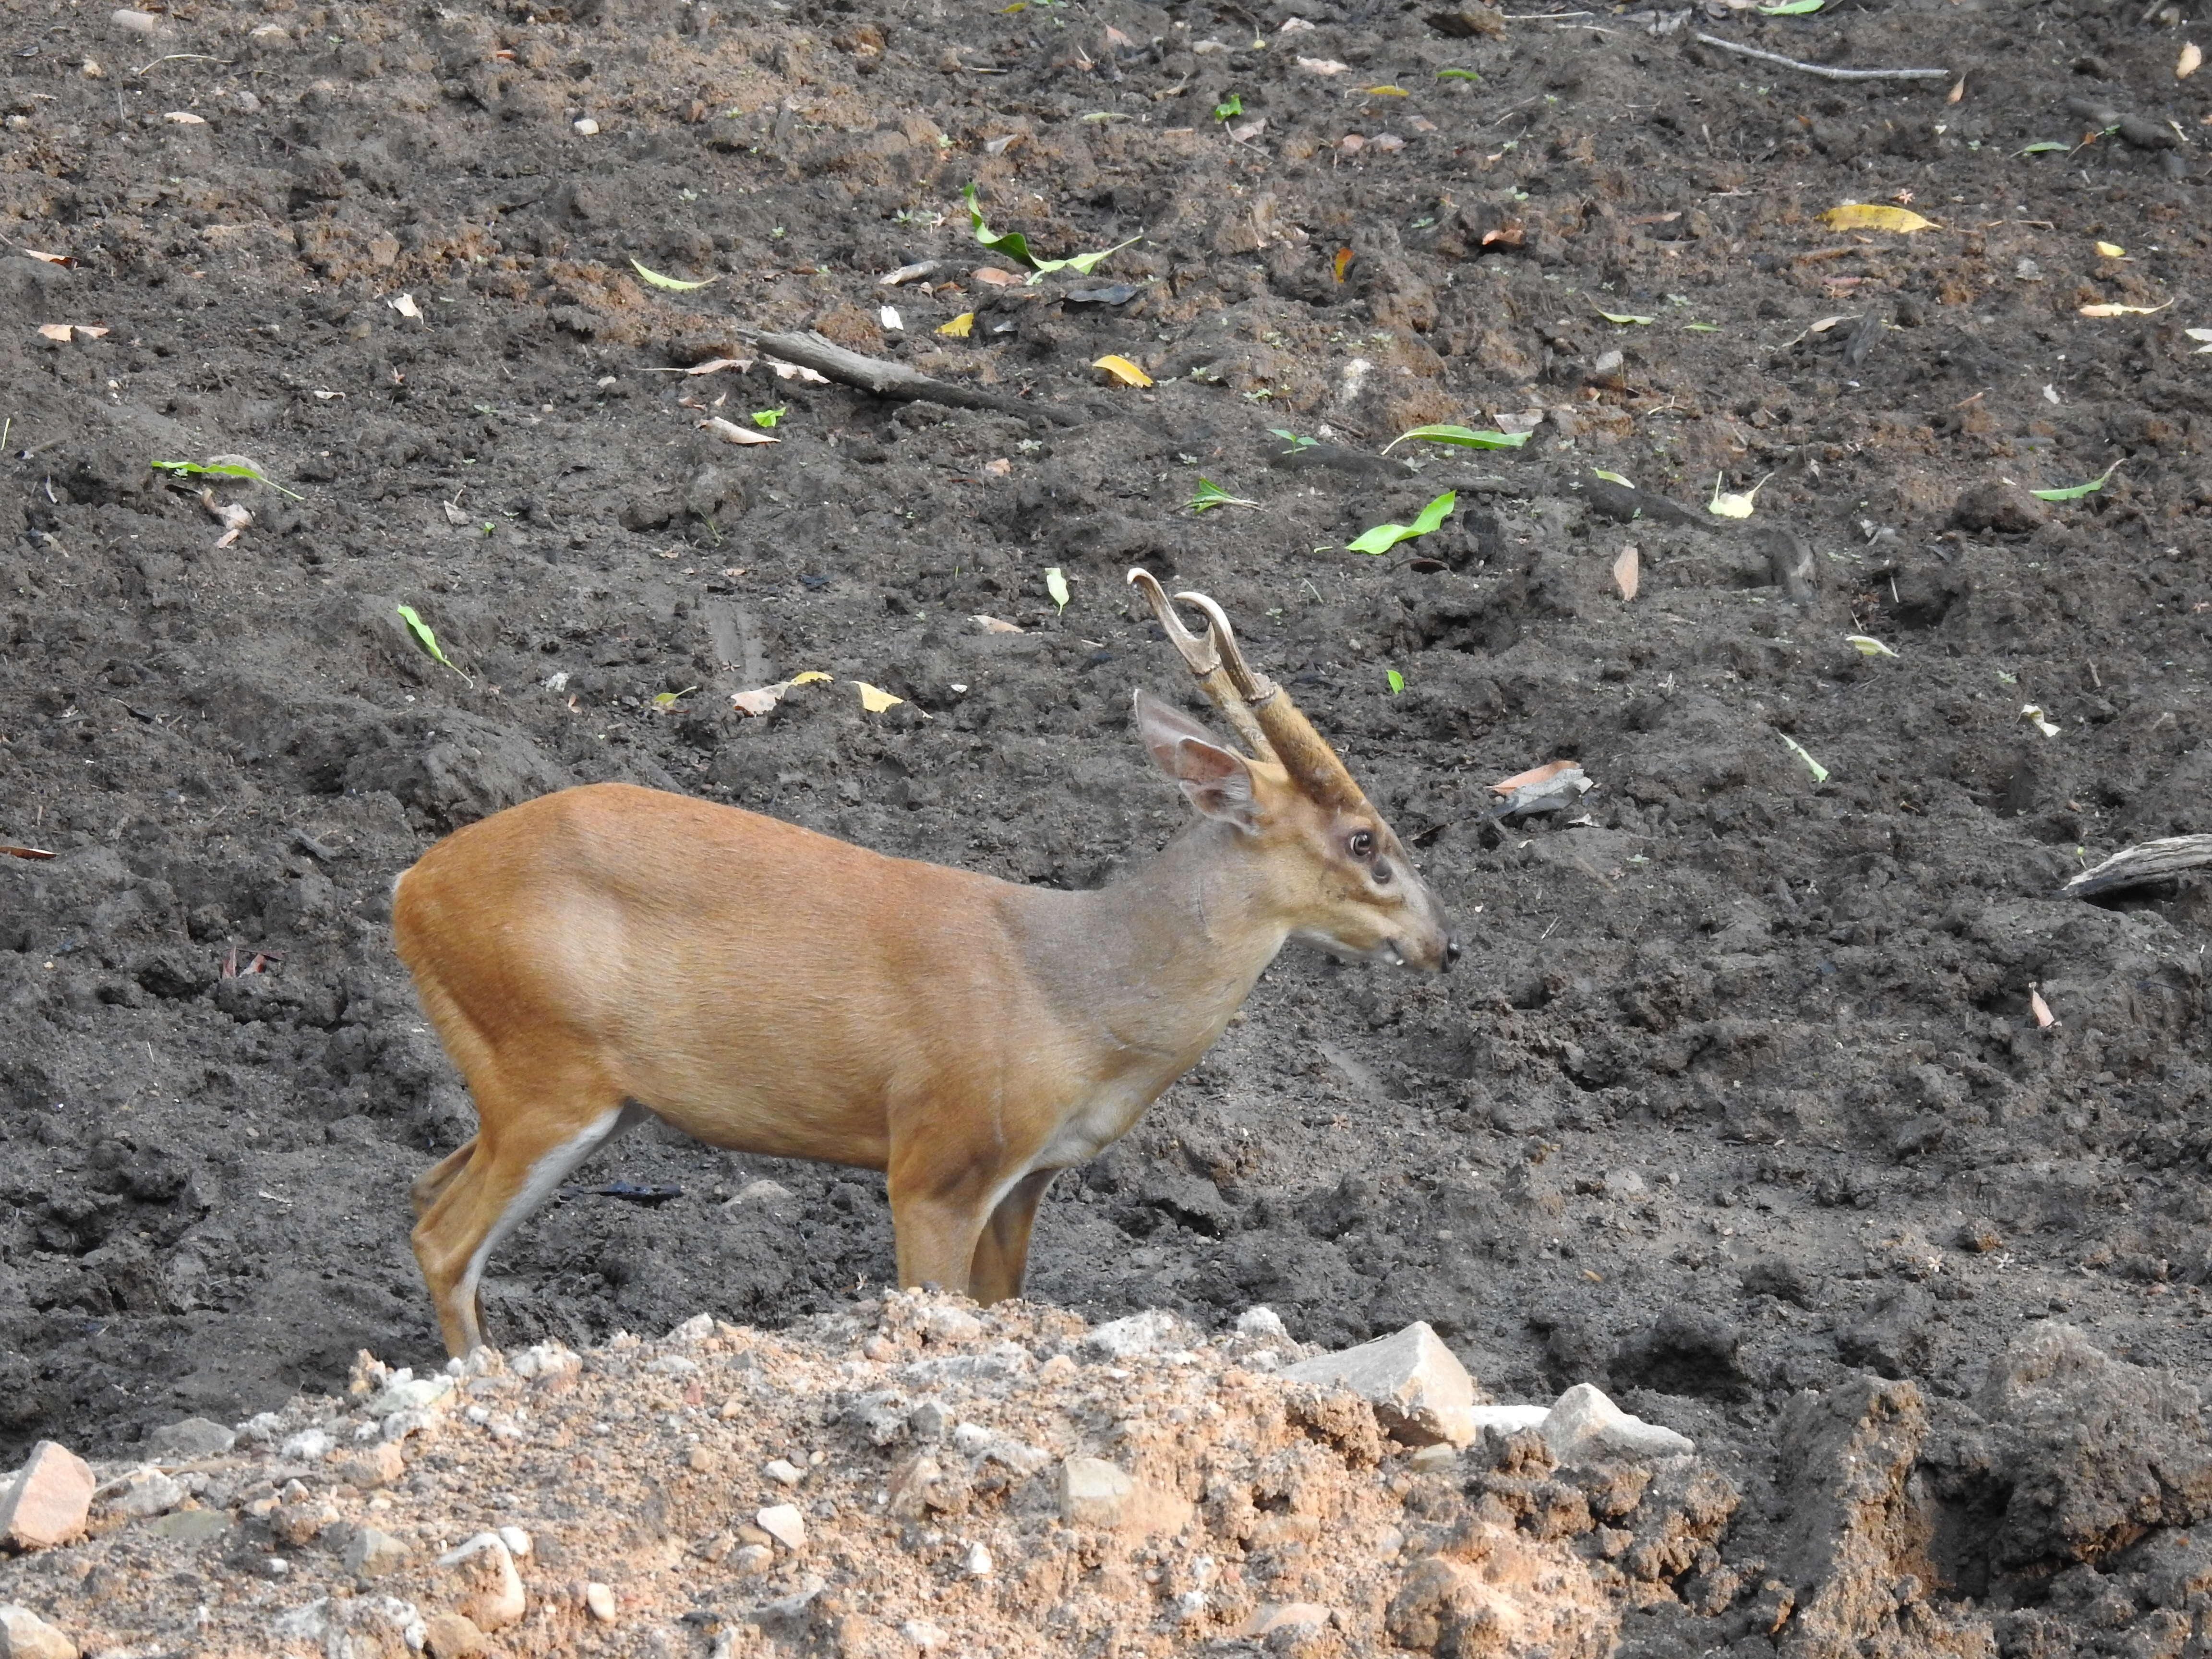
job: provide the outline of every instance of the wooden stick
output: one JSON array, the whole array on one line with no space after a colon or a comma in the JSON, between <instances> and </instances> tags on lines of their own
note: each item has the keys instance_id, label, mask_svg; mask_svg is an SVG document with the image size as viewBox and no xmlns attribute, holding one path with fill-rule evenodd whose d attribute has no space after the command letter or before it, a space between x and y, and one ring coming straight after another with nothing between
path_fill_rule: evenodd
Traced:
<instances>
[{"instance_id":1,"label":"wooden stick","mask_svg":"<svg viewBox=\"0 0 2212 1659\"><path fill-rule=\"evenodd\" d=\"M1700 32L1693 37L1699 42L1740 55L1823 78L1846 82L1890 79L1949 79L1951 71L1942 69L1850 69L1810 64Z\"/></svg>"},{"instance_id":2,"label":"wooden stick","mask_svg":"<svg viewBox=\"0 0 2212 1659\"><path fill-rule=\"evenodd\" d=\"M2162 839L2126 848L2070 879L2053 896L2084 898L2118 889L2143 884L2212 864L2212 833Z\"/></svg>"},{"instance_id":3,"label":"wooden stick","mask_svg":"<svg viewBox=\"0 0 2212 1659\"><path fill-rule=\"evenodd\" d=\"M834 380L883 398L904 401L928 401L955 407L987 410L1026 418L1041 416L1065 427L1079 424L1085 417L1078 412L1054 405L1022 400L1002 393L936 380L903 365L865 356L838 346L817 332L772 333L741 331L764 354L805 367Z\"/></svg>"}]
</instances>

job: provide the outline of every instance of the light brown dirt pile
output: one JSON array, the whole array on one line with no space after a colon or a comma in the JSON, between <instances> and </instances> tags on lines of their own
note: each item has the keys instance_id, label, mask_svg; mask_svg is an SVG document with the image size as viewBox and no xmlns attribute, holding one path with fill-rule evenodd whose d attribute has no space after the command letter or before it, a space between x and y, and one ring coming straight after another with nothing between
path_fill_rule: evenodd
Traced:
<instances>
[{"instance_id":1,"label":"light brown dirt pile","mask_svg":"<svg viewBox=\"0 0 2212 1659\"><path fill-rule=\"evenodd\" d=\"M1465 1453L1393 1443L1364 1400L1273 1374L1306 1354L1263 1310L1211 1340L1161 1313L1091 1329L1072 1314L1017 1303L983 1311L951 1298L896 1293L781 1334L692 1319L659 1341L623 1336L580 1356L555 1346L480 1356L458 1375L415 1378L362 1355L346 1399L304 1396L228 1434L205 1423L169 1431L173 1450L154 1464L104 1463L86 1537L0 1562L0 1601L26 1607L88 1655L324 1655L340 1659L483 1654L959 1656L1217 1651L1329 1656L1399 1650L1593 1659L1611 1647L1620 1609L1705 1565L1735 1494L1690 1456L1557 1471L1538 1433L1488 1434Z\"/></svg>"}]
</instances>

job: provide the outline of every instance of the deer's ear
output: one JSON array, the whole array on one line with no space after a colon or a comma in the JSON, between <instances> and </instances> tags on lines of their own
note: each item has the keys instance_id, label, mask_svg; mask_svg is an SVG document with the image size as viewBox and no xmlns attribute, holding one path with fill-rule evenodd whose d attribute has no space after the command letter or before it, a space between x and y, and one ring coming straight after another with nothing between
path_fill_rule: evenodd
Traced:
<instances>
[{"instance_id":1,"label":"deer's ear","mask_svg":"<svg viewBox=\"0 0 2212 1659\"><path fill-rule=\"evenodd\" d=\"M1158 769L1176 783L1194 807L1202 814L1248 831L1256 827L1259 813L1249 768L1243 757L1218 743L1202 726L1139 690L1136 694L1135 714L1138 729Z\"/></svg>"}]
</instances>

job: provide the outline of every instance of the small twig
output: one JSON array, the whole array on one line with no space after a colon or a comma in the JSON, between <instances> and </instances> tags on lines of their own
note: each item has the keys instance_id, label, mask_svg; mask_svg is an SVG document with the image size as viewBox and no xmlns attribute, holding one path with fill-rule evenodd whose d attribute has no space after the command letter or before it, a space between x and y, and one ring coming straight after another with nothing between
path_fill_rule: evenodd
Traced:
<instances>
[{"instance_id":1,"label":"small twig","mask_svg":"<svg viewBox=\"0 0 2212 1659\"><path fill-rule=\"evenodd\" d=\"M153 68L168 61L188 60L210 61L228 67L234 60L224 60L209 54L183 52L167 55L152 61L149 64L131 72L133 77L143 77Z\"/></svg>"},{"instance_id":2,"label":"small twig","mask_svg":"<svg viewBox=\"0 0 2212 1659\"><path fill-rule=\"evenodd\" d=\"M928 401L951 406L987 410L1023 417L1042 416L1065 427L1079 424L1085 416L1076 411L1043 403L1028 403L999 392L936 380L902 364L870 357L842 348L817 333L779 333L740 330L761 350L882 398L904 401Z\"/></svg>"},{"instance_id":3,"label":"small twig","mask_svg":"<svg viewBox=\"0 0 2212 1659\"><path fill-rule=\"evenodd\" d=\"M2193 835L2159 840L2129 848L2071 878L2052 896L2086 898L2096 894L2151 883L2212 864L2212 835Z\"/></svg>"},{"instance_id":4,"label":"small twig","mask_svg":"<svg viewBox=\"0 0 2212 1659\"><path fill-rule=\"evenodd\" d=\"M1952 72L1944 69L1850 69L1810 64L1700 32L1694 36L1698 42L1742 56L1823 78L1846 82L1890 79L1948 79Z\"/></svg>"}]
</instances>

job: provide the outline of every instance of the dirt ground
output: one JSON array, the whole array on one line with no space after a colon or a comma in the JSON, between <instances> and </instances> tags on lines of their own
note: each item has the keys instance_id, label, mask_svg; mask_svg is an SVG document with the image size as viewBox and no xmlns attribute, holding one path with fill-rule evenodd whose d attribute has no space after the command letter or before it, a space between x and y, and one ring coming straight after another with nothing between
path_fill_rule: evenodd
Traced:
<instances>
[{"instance_id":1,"label":"dirt ground","mask_svg":"<svg viewBox=\"0 0 2212 1659\"><path fill-rule=\"evenodd\" d=\"M1763 1504L1790 1402L1869 1374L1917 1383L1952 1462L1922 1466L1949 1532L1929 1591L2104 1617L2052 1586L2212 1511L2208 1494L1990 1566L2009 1476L1957 1450L1991 1407L1992 1364L2031 1322L2065 1321L2112 1361L2203 1386L2212 1089L2201 878L2082 902L2052 889L2125 844L2209 828L2206 280L2209 75L2175 76L2196 11L2078 0L1835 0L1816 16L1613 4L1535 17L1335 3L926 4L190 5L157 15L4 0L0 181L0 839L56 855L0 861L0 1459L46 1436L117 1455L148 1427L197 1412L228 1421L343 1380L357 1349L419 1367L440 1352L407 1243L406 1184L473 1121L388 945L388 884L441 833L562 784L617 778L743 805L875 847L1038 883L1097 884L1150 853L1181 818L1129 731L1133 685L1197 702L1121 574L1136 562L1215 595L1417 850L1468 949L1441 981L1286 953L1218 1048L1121 1145L1054 1185L1039 1220L1031 1293L1096 1319L1161 1306L1218 1329L1254 1303L1329 1346L1427 1319L1498 1398L1540 1400L1585 1379L1692 1437ZM485 1305L502 1346L660 1330L697 1310L771 1328L842 1306L890 1271L882 1181L635 1134L496 1257ZM799 328L1036 408L977 412L778 376L738 331ZM991 225L1054 258L1140 238L1083 274L993 286L959 195L971 181ZM1489 783L1559 757L1596 781L1578 810L1499 822ZM1725 52L1701 33L1827 66L1944 68L1938 78L1838 82ZM1451 489L1444 527L1371 558L1343 544ZM1530 433L1511 451L1386 443L1432 421ZM1909 206L1933 228L1842 231L1817 216L1845 201ZM284 487L184 479L151 465L228 456ZM776 410L773 447L725 444L702 420ZM754 718L730 696L813 669L830 676ZM1716 484L1758 495L1747 521L1708 513ZM452 669L410 641L400 605L434 628ZM1112 352L1148 372L1139 389L1091 366ZM1247 504L1189 510L1201 477ZM853 680L906 700L867 713Z\"/></svg>"}]
</instances>

